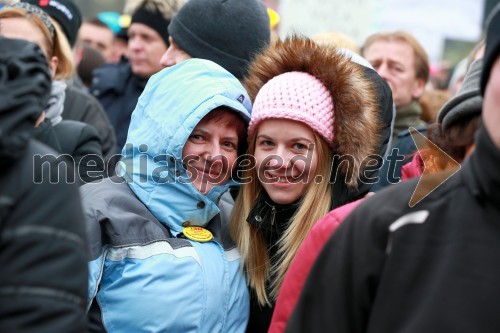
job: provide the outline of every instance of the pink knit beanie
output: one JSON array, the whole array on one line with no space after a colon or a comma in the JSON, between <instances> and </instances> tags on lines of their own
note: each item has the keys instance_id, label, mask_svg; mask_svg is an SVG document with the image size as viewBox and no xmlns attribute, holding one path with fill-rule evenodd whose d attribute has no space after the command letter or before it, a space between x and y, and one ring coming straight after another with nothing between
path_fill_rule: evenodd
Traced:
<instances>
[{"instance_id":1,"label":"pink knit beanie","mask_svg":"<svg viewBox=\"0 0 500 333\"><path fill-rule=\"evenodd\" d=\"M266 119L286 119L298 121L307 125L324 138L327 143L332 147L334 136L334 111L332 98L327 88L316 78L310 74L303 72L288 72L277 76L268 81L259 91L255 99L248 131L249 138L253 137L260 122Z\"/></svg>"}]
</instances>

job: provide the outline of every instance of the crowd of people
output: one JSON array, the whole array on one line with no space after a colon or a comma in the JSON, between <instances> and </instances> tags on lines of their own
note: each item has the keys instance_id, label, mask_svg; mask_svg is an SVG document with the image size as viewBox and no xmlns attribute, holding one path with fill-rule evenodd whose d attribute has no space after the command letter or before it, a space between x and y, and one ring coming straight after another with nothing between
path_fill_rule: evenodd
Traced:
<instances>
[{"instance_id":1,"label":"crowd of people","mask_svg":"<svg viewBox=\"0 0 500 333\"><path fill-rule=\"evenodd\" d=\"M0 286L0 332L499 332L500 250L500 182L500 4L491 11L483 38L461 65L446 91L430 87L428 56L419 41L406 31L377 31L360 46L341 32L328 32L310 37L296 35L277 37L267 7L259 0L127 0L123 11L131 16L129 24L115 25L105 14L85 19L73 0L22 0L0 6ZM417 204L409 204L418 184L429 191ZM434 143L425 148L415 142L414 133L420 133Z\"/></svg>"}]
</instances>

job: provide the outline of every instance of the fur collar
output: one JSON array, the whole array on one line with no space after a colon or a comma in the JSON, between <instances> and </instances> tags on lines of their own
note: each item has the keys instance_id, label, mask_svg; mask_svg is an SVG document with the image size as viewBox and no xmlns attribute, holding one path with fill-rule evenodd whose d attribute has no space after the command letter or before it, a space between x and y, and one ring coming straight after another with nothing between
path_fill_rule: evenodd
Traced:
<instances>
[{"instance_id":1,"label":"fur collar","mask_svg":"<svg viewBox=\"0 0 500 333\"><path fill-rule=\"evenodd\" d=\"M340 156L351 155L354 159L354 165L350 166L346 163L342 163L338 171L345 175L348 171L352 171L359 176L362 169L362 161L371 154L377 154L380 143L379 133L381 129L375 83L366 78L362 67L340 52L336 48L325 46L320 46L309 39L301 37L294 36L282 41L278 41L257 57L251 65L244 84L253 103L258 92L264 84L277 75L292 71L299 71L308 73L319 79L330 92L333 100L335 117L334 126L334 152ZM357 186L358 177L351 177L347 185L351 187Z\"/></svg>"}]
</instances>

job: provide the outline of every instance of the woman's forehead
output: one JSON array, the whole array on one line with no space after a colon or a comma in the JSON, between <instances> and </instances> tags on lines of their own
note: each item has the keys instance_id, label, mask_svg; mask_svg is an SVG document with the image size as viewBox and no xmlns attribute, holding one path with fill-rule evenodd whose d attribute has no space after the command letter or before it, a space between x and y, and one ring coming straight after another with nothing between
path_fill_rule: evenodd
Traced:
<instances>
[{"instance_id":1,"label":"woman's forehead","mask_svg":"<svg viewBox=\"0 0 500 333\"><path fill-rule=\"evenodd\" d=\"M13 18L4 18L0 19L0 35L8 38L17 39L21 39L26 40L37 44L47 55L45 42L45 38L42 32L36 25L31 22L26 18L15 17Z\"/></svg>"}]
</instances>

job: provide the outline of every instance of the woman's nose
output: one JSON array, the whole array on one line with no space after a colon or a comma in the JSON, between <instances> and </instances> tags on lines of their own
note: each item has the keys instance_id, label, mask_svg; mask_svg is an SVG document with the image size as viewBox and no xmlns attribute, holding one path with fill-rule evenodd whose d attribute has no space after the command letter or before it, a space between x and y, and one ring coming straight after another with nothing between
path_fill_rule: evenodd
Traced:
<instances>
[{"instance_id":1,"label":"woman's nose","mask_svg":"<svg viewBox=\"0 0 500 333\"><path fill-rule=\"evenodd\" d=\"M283 168L287 168L293 156L286 147L281 147L281 146L276 149L276 150L273 157L270 161L269 165L274 167Z\"/></svg>"},{"instance_id":2,"label":"woman's nose","mask_svg":"<svg viewBox=\"0 0 500 333\"><path fill-rule=\"evenodd\" d=\"M205 158L208 160L214 161L222 159L221 158L221 152L220 145L217 143L208 143L205 148Z\"/></svg>"}]
</instances>

